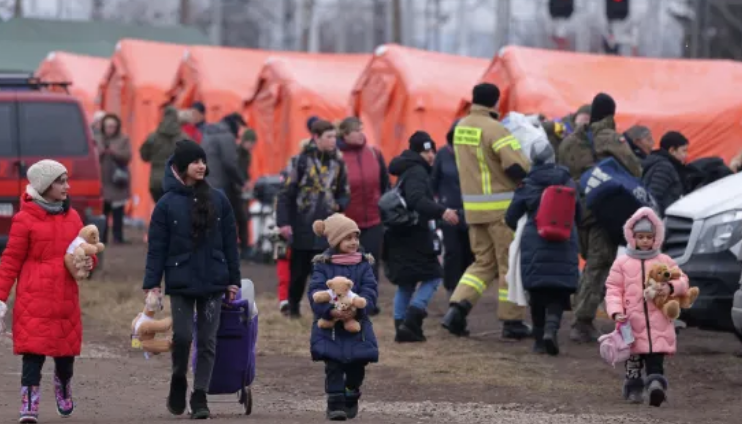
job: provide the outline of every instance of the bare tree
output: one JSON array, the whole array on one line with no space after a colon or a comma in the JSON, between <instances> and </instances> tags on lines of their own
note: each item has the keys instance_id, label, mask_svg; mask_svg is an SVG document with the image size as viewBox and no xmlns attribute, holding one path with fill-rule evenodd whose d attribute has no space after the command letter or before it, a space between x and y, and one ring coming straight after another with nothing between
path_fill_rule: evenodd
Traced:
<instances>
[{"instance_id":1,"label":"bare tree","mask_svg":"<svg viewBox=\"0 0 742 424\"><path fill-rule=\"evenodd\" d=\"M313 16L315 5L315 0L300 0L301 2L300 8L301 18L299 22L301 27L300 36L300 51L309 51Z\"/></svg>"},{"instance_id":2,"label":"bare tree","mask_svg":"<svg viewBox=\"0 0 742 424\"><path fill-rule=\"evenodd\" d=\"M391 38L393 43L401 44L403 43L402 28L402 9L401 0L391 0L391 15L392 17L391 22L391 27L392 33Z\"/></svg>"},{"instance_id":3,"label":"bare tree","mask_svg":"<svg viewBox=\"0 0 742 424\"><path fill-rule=\"evenodd\" d=\"M21 0L15 0L14 5L14 11L13 16L16 17L23 17L23 1Z\"/></svg>"},{"instance_id":4,"label":"bare tree","mask_svg":"<svg viewBox=\"0 0 742 424\"><path fill-rule=\"evenodd\" d=\"M104 0L92 0L91 9L91 20L104 20Z\"/></svg>"},{"instance_id":5,"label":"bare tree","mask_svg":"<svg viewBox=\"0 0 742 424\"><path fill-rule=\"evenodd\" d=\"M387 39L387 11L386 13L387 4L387 0L372 0L372 16L373 30L372 35L373 45L376 46L386 43Z\"/></svg>"}]
</instances>

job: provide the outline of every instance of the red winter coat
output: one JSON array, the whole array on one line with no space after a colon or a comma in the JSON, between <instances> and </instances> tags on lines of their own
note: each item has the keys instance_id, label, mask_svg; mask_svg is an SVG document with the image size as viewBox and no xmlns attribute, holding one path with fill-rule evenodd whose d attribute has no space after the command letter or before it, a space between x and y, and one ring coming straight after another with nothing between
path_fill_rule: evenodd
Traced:
<instances>
[{"instance_id":1,"label":"red winter coat","mask_svg":"<svg viewBox=\"0 0 742 424\"><path fill-rule=\"evenodd\" d=\"M361 146L349 145L339 138L338 147L342 152L346 166L350 191L350 202L343 213L356 222L360 229L368 229L381 223L378 205L381 195L389 189L389 176L381 152L374 147L365 144Z\"/></svg>"},{"instance_id":2,"label":"red winter coat","mask_svg":"<svg viewBox=\"0 0 742 424\"><path fill-rule=\"evenodd\" d=\"M14 216L7 245L0 263L0 301L6 302L17 278L16 299L13 311L13 332L14 353L18 355L29 353L54 357L78 356L81 350L82 336L81 314L77 283L64 264L64 256L69 245L77 236L83 224L77 212L73 208L60 215L51 215L33 201L30 196L24 194L21 204L21 211Z\"/></svg>"}]
</instances>

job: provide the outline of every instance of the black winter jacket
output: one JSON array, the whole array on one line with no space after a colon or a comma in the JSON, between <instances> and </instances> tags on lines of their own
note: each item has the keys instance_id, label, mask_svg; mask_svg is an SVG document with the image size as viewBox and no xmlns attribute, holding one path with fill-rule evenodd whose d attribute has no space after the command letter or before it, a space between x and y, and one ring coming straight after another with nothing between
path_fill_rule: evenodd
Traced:
<instances>
[{"instance_id":1,"label":"black winter jacket","mask_svg":"<svg viewBox=\"0 0 742 424\"><path fill-rule=\"evenodd\" d=\"M383 260L386 275L394 285L414 285L421 281L426 281L442 277L442 270L439 262L436 243L440 243L435 234L431 229L429 221L440 219L447 208L435 202L430 182L430 175L432 168L421 155L406 149L402 154L391 161L389 168L389 173L403 180L400 189L409 209L417 212L420 217L418 224L409 228L388 228L384 237Z\"/></svg>"},{"instance_id":2,"label":"black winter jacket","mask_svg":"<svg viewBox=\"0 0 742 424\"><path fill-rule=\"evenodd\" d=\"M680 162L666 151L661 149L652 152L643 163L643 175L642 180L645 186L654 197L658 205L660 215L663 217L667 208L687 193L687 169L685 165Z\"/></svg>"},{"instance_id":3,"label":"black winter jacket","mask_svg":"<svg viewBox=\"0 0 742 424\"><path fill-rule=\"evenodd\" d=\"M237 233L232 208L225 195L216 189L211 188L211 201L215 216L214 221L203 241L197 246L193 245L191 234L191 208L194 202L193 188L184 185L172 172L172 157L167 163L162 185L165 194L157 203L151 218L149 230L147 259L143 287L146 290L159 287L164 273L165 279L165 293L169 295L181 295L199 297L226 291L229 285L241 286L240 268L237 244Z\"/></svg>"},{"instance_id":4,"label":"black winter jacket","mask_svg":"<svg viewBox=\"0 0 742 424\"><path fill-rule=\"evenodd\" d=\"M507 211L505 219L508 226L515 230L519 219L526 213L527 222L522 235L520 245L522 282L525 290L557 289L572 292L576 291L579 279L578 256L578 238L576 228L581 218L581 210L579 198L576 199L575 212L575 223L569 240L562 242L551 242L544 239L538 234L535 217L538 212L543 192L547 187L554 185L562 185L576 188L576 184L572 181L568 168L552 164L534 165L521 186L516 190L513 201Z\"/></svg>"}]
</instances>

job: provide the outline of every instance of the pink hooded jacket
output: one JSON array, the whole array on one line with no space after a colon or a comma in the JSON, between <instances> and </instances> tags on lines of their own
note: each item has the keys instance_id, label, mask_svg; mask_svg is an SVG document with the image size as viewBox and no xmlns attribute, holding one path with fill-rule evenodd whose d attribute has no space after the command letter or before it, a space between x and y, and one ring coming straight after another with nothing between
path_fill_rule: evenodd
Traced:
<instances>
[{"instance_id":1,"label":"pink hooded jacket","mask_svg":"<svg viewBox=\"0 0 742 424\"><path fill-rule=\"evenodd\" d=\"M676 351L676 335L674 325L652 302L645 302L643 292L645 279L654 264L661 263L671 267L677 266L674 260L660 251L665 235L663 223L651 208L644 207L638 210L624 225L624 234L629 247L636 248L633 227L641 218L647 218L653 223L655 230L655 239L653 247L657 254L645 260L632 257L627 254L616 259L611 268L606 284L606 293L605 302L607 313L611 317L618 313L626 315L631 326L635 339L631 347L631 354L664 353L673 355ZM685 294L689 288L688 277L683 273L681 278L670 282L676 295Z\"/></svg>"}]
</instances>

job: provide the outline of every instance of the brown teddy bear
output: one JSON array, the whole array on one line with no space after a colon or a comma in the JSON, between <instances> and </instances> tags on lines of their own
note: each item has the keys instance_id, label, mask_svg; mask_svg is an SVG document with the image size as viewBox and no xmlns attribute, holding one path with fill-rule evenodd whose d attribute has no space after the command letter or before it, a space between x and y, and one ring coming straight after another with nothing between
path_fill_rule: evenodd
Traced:
<instances>
[{"instance_id":1,"label":"brown teddy bear","mask_svg":"<svg viewBox=\"0 0 742 424\"><path fill-rule=\"evenodd\" d=\"M328 290L315 292L312 297L315 303L331 303L340 311L363 308L367 305L367 300L359 296L352 291L353 282L345 277L336 277L327 281ZM361 329L360 323L354 318L350 318L343 321L345 330L352 333L358 333ZM318 322L318 327L325 329L332 329L338 319L327 320L321 317Z\"/></svg>"},{"instance_id":2,"label":"brown teddy bear","mask_svg":"<svg viewBox=\"0 0 742 424\"><path fill-rule=\"evenodd\" d=\"M682 271L676 267L671 268L664 264L655 263L649 273L645 285L644 296L647 301L653 302L658 309L662 310L665 315L670 319L675 320L680 316L680 309L686 309L690 308L698 297L700 290L696 287L690 287L686 295L680 296L671 295L665 296L659 294L659 290L662 285L676 279L682 277Z\"/></svg>"},{"instance_id":3,"label":"brown teddy bear","mask_svg":"<svg viewBox=\"0 0 742 424\"><path fill-rule=\"evenodd\" d=\"M91 224L86 226L81 229L78 236L72 242L67 249L64 260L66 266L70 273L74 276L77 281L89 278L90 272L84 269L84 265L86 258L96 255L104 251L105 247L100 241L100 235L97 227Z\"/></svg>"},{"instance_id":4,"label":"brown teddy bear","mask_svg":"<svg viewBox=\"0 0 742 424\"><path fill-rule=\"evenodd\" d=\"M154 319L157 310L162 310L161 299L155 292L149 292L146 298L143 312L138 314L132 322L132 347L143 350L147 353L157 354L169 352L172 346L172 341L170 338L164 339L157 339L155 335L170 331L172 327L172 318L170 317L158 320Z\"/></svg>"}]
</instances>

